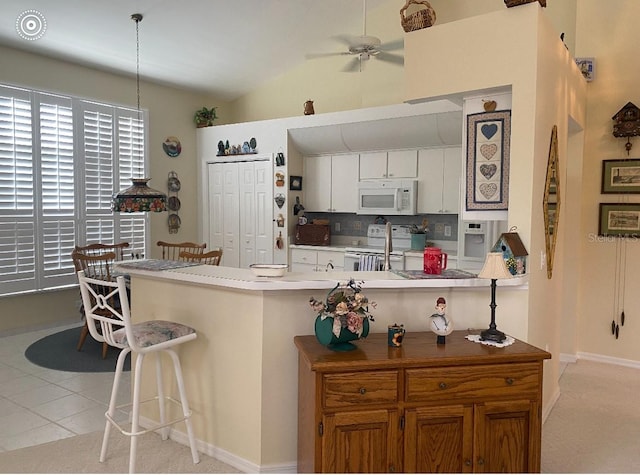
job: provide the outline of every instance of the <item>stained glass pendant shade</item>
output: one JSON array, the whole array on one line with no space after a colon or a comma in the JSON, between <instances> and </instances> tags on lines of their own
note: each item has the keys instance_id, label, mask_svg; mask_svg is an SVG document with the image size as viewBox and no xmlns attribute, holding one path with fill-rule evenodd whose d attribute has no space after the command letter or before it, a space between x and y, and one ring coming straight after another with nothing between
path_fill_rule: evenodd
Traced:
<instances>
[{"instance_id":1,"label":"stained glass pendant shade","mask_svg":"<svg viewBox=\"0 0 640 475\"><path fill-rule=\"evenodd\" d=\"M161 212L167 210L167 198L165 194L151 188L146 184L151 178L131 178L132 184L133 185L113 195L112 203L112 211L124 213L139 212ZM143 18L142 14L132 14L130 18L136 22L136 74L137 96L137 105L138 115L140 115L140 93L139 52L139 23Z\"/></svg>"}]
</instances>

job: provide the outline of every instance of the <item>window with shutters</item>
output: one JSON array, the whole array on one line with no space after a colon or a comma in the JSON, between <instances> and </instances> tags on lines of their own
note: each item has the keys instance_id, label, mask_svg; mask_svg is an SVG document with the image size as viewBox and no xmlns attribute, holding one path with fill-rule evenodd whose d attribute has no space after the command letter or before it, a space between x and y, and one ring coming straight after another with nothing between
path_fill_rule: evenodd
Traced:
<instances>
[{"instance_id":1,"label":"window with shutters","mask_svg":"<svg viewBox=\"0 0 640 475\"><path fill-rule=\"evenodd\" d=\"M48 289L75 284L76 278L70 255L74 246L100 242L129 242L131 251L144 255L147 249L148 219L144 213L118 214L111 211L111 197L116 191L130 186L132 177L140 177L145 169L145 116L136 110L36 91L0 85L0 295Z\"/></svg>"}]
</instances>

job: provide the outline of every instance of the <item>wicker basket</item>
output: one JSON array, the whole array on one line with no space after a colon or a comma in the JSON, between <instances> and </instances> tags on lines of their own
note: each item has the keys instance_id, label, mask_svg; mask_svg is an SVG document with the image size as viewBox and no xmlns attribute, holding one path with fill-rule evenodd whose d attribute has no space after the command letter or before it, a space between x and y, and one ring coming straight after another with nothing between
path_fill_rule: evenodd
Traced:
<instances>
[{"instance_id":1,"label":"wicker basket","mask_svg":"<svg viewBox=\"0 0 640 475\"><path fill-rule=\"evenodd\" d=\"M435 23L436 17L435 11L431 6L427 0L407 0L405 6L400 10L401 24L405 32L409 32L429 27ZM405 17L405 12L410 5L412 4L425 6L425 8L417 11Z\"/></svg>"},{"instance_id":2,"label":"wicker basket","mask_svg":"<svg viewBox=\"0 0 640 475\"><path fill-rule=\"evenodd\" d=\"M535 2L536 0L509 0L504 0L505 5L509 8L529 3ZM542 7L546 7L546 0L537 0Z\"/></svg>"}]
</instances>

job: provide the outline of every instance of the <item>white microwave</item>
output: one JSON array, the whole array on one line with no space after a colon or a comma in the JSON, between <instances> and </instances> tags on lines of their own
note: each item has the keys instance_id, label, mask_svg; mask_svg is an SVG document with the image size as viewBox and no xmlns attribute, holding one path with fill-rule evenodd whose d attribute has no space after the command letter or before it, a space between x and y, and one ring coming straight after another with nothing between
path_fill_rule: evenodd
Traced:
<instances>
[{"instance_id":1,"label":"white microwave","mask_svg":"<svg viewBox=\"0 0 640 475\"><path fill-rule=\"evenodd\" d=\"M391 180L382 180L360 181L358 184L358 214L393 215L416 215L417 187L417 180Z\"/></svg>"}]
</instances>

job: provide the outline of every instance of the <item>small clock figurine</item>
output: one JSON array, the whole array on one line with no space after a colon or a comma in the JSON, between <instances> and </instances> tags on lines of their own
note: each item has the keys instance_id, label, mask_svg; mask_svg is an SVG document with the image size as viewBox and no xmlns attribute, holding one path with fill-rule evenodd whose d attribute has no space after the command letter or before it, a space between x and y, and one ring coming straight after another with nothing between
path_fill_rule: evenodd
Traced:
<instances>
[{"instance_id":1,"label":"small clock figurine","mask_svg":"<svg viewBox=\"0 0 640 475\"><path fill-rule=\"evenodd\" d=\"M453 320L445 315L446 301L443 297L438 297L436 304L436 312L429 317L429 322L431 330L437 335L437 344L445 344L446 342L445 337L453 331Z\"/></svg>"}]
</instances>

